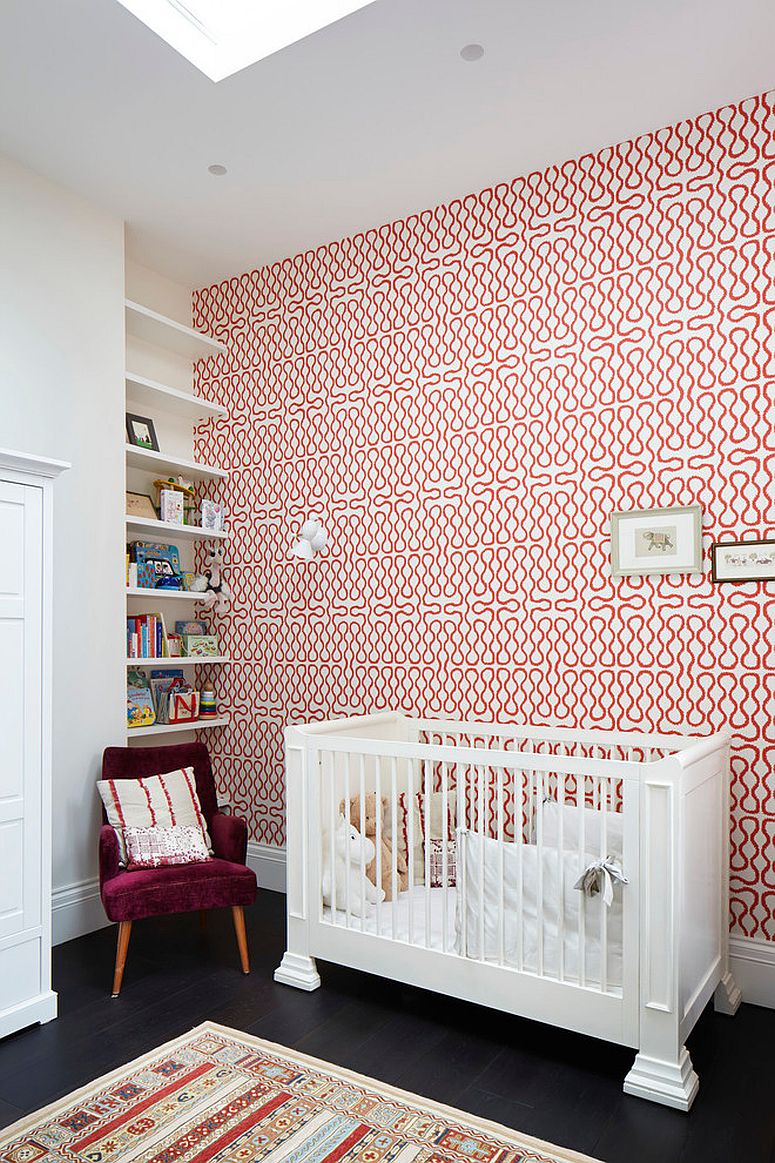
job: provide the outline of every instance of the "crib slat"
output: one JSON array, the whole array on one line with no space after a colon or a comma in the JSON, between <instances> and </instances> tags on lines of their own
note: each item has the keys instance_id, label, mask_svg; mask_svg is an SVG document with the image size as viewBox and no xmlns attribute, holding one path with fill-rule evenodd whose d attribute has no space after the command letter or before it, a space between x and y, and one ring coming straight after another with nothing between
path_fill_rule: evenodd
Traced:
<instances>
[{"instance_id":1,"label":"crib slat","mask_svg":"<svg viewBox=\"0 0 775 1163\"><path fill-rule=\"evenodd\" d=\"M485 931L484 927L485 911L486 850L485 837L485 810L483 769L480 765L475 771L477 794L477 820L480 844L480 870L478 927L479 933L479 959L485 961Z\"/></svg>"},{"instance_id":2,"label":"crib slat","mask_svg":"<svg viewBox=\"0 0 775 1163\"><path fill-rule=\"evenodd\" d=\"M375 790L377 818L376 845L376 864L375 881L377 886L376 915L376 933L382 936L382 904L380 891L382 884L382 834L383 824L381 778L381 769L379 757L374 757ZM395 836L392 844L398 843Z\"/></svg>"},{"instance_id":3,"label":"crib slat","mask_svg":"<svg viewBox=\"0 0 775 1163\"><path fill-rule=\"evenodd\" d=\"M334 753L325 757L327 761L325 765L328 769L328 776L327 780L328 786L329 810L329 845L331 888L331 923L337 925L336 909L337 909L335 872L336 866L335 844L337 817L337 793L334 776Z\"/></svg>"},{"instance_id":4,"label":"crib slat","mask_svg":"<svg viewBox=\"0 0 775 1163\"><path fill-rule=\"evenodd\" d=\"M565 981L565 959L564 955L565 933L565 872L564 819L565 797L565 776L559 769L556 776L557 785L558 821L558 842L556 858L557 864L559 892L558 913L558 976L560 981ZM564 754L565 748L561 743L558 747L558 756Z\"/></svg>"},{"instance_id":5,"label":"crib slat","mask_svg":"<svg viewBox=\"0 0 775 1163\"><path fill-rule=\"evenodd\" d=\"M578 832L578 874L580 875L585 866L586 822L586 776L578 775L577 783L576 803L579 823ZM578 949L579 979L581 986L586 986L586 896L581 894L579 906L578 926L579 951Z\"/></svg>"},{"instance_id":6,"label":"crib slat","mask_svg":"<svg viewBox=\"0 0 775 1163\"><path fill-rule=\"evenodd\" d=\"M350 878L349 872L351 867L351 845L350 826L351 808L350 785L350 755L344 755L344 813L347 824L346 833L346 848L345 903L345 926L348 930L351 925Z\"/></svg>"},{"instance_id":7,"label":"crib slat","mask_svg":"<svg viewBox=\"0 0 775 1163\"><path fill-rule=\"evenodd\" d=\"M425 822L424 835L424 926L425 949L430 947L431 906L430 887L430 857L431 819L430 778L429 764L428 760L423 760L422 766L423 776L423 791L424 805L423 818Z\"/></svg>"},{"instance_id":8,"label":"crib slat","mask_svg":"<svg viewBox=\"0 0 775 1163\"><path fill-rule=\"evenodd\" d=\"M365 835L365 760L362 753L359 757L359 800L360 808L359 829L362 840L360 850L360 928L363 933L365 926L366 900L365 894L366 872L364 839Z\"/></svg>"},{"instance_id":9,"label":"crib slat","mask_svg":"<svg viewBox=\"0 0 775 1163\"><path fill-rule=\"evenodd\" d=\"M414 834L415 782L415 760L411 759L408 763L406 801L407 854L409 901L408 908L409 942L413 945L415 941L414 920L414 890L415 878L414 851L415 839Z\"/></svg>"},{"instance_id":10,"label":"crib slat","mask_svg":"<svg viewBox=\"0 0 775 1163\"><path fill-rule=\"evenodd\" d=\"M503 768L497 768L497 816L499 893L498 906L498 964L502 966L505 960L505 910L504 903L505 883L504 848L505 844L504 829L504 818L503 785L504 773Z\"/></svg>"},{"instance_id":11,"label":"crib slat","mask_svg":"<svg viewBox=\"0 0 775 1163\"><path fill-rule=\"evenodd\" d=\"M442 952L448 952L448 872L449 806L448 765L444 760L441 765L442 792L442 834L443 838L442 851Z\"/></svg>"},{"instance_id":12,"label":"crib slat","mask_svg":"<svg viewBox=\"0 0 775 1163\"><path fill-rule=\"evenodd\" d=\"M545 784L545 773L539 769L536 773L536 782L537 790L536 799L537 821L536 837L537 841L537 873L536 877L537 921L537 972L539 976L543 976L544 959L544 943L543 854L544 850L543 835L544 828L543 824Z\"/></svg>"},{"instance_id":13,"label":"crib slat","mask_svg":"<svg viewBox=\"0 0 775 1163\"><path fill-rule=\"evenodd\" d=\"M601 992L607 992L608 986L607 964L608 960L608 935L607 931L608 909L604 902L602 891L599 895L600 905L600 958L601 962L600 973L600 986ZM608 806L610 781L604 777L600 781L601 786L600 849L600 859L605 860L608 854Z\"/></svg>"},{"instance_id":14,"label":"crib slat","mask_svg":"<svg viewBox=\"0 0 775 1163\"><path fill-rule=\"evenodd\" d=\"M391 757L391 789L390 793L391 809L391 832L393 839L391 847L391 931L392 939L396 940L397 918L397 898L398 894L397 887L398 883L397 876L397 763L396 757Z\"/></svg>"}]
</instances>

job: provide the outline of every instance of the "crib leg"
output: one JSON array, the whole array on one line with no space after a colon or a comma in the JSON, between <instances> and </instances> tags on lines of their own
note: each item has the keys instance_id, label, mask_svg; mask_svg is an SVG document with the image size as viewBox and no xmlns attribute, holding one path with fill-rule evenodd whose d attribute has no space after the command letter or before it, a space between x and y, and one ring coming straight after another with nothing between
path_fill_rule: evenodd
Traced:
<instances>
[{"instance_id":1,"label":"crib leg","mask_svg":"<svg viewBox=\"0 0 775 1163\"><path fill-rule=\"evenodd\" d=\"M731 1016L736 1013L740 1005L742 998L741 992L730 972L726 971L714 994L714 1008L716 1012Z\"/></svg>"},{"instance_id":2,"label":"crib leg","mask_svg":"<svg viewBox=\"0 0 775 1163\"><path fill-rule=\"evenodd\" d=\"M276 982L292 986L299 989L310 992L320 988L321 982L314 959L308 956L286 951L279 966L275 971L274 978Z\"/></svg>"},{"instance_id":3,"label":"crib leg","mask_svg":"<svg viewBox=\"0 0 775 1163\"><path fill-rule=\"evenodd\" d=\"M683 1111L690 1109L699 1088L699 1080L686 1047L681 1046L675 1061L667 1061L638 1052L624 1083L623 1092Z\"/></svg>"}]
</instances>

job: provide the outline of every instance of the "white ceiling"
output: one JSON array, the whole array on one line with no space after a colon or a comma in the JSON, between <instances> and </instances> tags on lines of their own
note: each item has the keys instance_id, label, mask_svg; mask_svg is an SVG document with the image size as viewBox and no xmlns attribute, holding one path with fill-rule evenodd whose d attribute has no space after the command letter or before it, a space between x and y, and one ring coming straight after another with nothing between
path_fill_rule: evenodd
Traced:
<instances>
[{"instance_id":1,"label":"white ceiling","mask_svg":"<svg viewBox=\"0 0 775 1163\"><path fill-rule=\"evenodd\" d=\"M112 0L2 0L0 7L0 149L127 219L131 257L193 287L367 228L500 181L619 141L775 86L775 2L771 0L382 0L215 85ZM465 64L458 52L469 41L485 45L484 59ZM219 179L206 172L210 163L224 163L230 172Z\"/></svg>"}]
</instances>

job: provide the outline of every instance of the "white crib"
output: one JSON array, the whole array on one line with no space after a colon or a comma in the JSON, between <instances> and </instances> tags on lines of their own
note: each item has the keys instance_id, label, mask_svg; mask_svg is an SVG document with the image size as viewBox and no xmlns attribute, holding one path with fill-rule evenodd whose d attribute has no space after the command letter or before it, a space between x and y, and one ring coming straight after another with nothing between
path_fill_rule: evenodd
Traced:
<instances>
[{"instance_id":1,"label":"white crib","mask_svg":"<svg viewBox=\"0 0 775 1163\"><path fill-rule=\"evenodd\" d=\"M288 946L274 979L307 991L320 987L316 957L636 1048L635 1062L624 1082L625 1092L688 1111L699 1084L684 1042L714 991L716 1010L734 1014L741 999L728 964L728 737L724 732L695 738L417 719L390 712L286 729ZM387 809L378 819L376 884L382 884L381 841L390 842L390 900L368 905L362 887L323 905L322 868L335 859L334 837L344 806L373 791ZM602 891L590 896L573 887L589 868ZM409 885L401 892L399 864L405 858ZM365 874L365 862L356 842L355 862Z\"/></svg>"}]
</instances>

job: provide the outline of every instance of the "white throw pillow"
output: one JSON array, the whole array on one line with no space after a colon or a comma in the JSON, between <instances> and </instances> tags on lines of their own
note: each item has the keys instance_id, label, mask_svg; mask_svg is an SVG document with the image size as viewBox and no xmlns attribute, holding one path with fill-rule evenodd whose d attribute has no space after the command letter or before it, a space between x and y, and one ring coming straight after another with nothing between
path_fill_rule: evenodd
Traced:
<instances>
[{"instance_id":1,"label":"white throw pillow","mask_svg":"<svg viewBox=\"0 0 775 1163\"><path fill-rule=\"evenodd\" d=\"M126 865L127 857L123 829L179 826L198 828L202 834L206 848L211 852L212 848L205 820L197 794L193 768L188 767L171 772L138 779L114 779L98 781L97 787L106 811L108 821L114 828L118 837L121 863Z\"/></svg>"}]
</instances>

